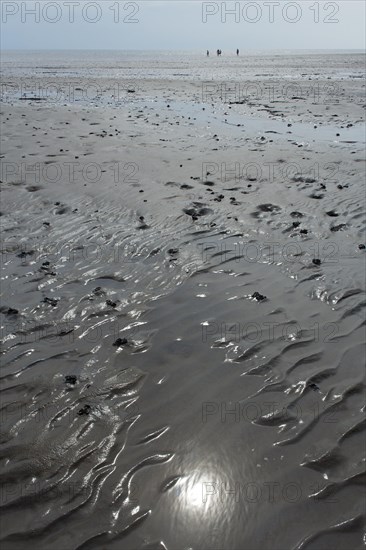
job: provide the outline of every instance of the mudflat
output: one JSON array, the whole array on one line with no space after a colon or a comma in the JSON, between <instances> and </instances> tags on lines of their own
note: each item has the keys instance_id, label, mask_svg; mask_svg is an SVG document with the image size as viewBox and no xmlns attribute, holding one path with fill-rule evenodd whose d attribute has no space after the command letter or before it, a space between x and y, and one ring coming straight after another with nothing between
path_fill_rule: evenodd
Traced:
<instances>
[{"instance_id":1,"label":"mudflat","mask_svg":"<svg viewBox=\"0 0 366 550\"><path fill-rule=\"evenodd\" d=\"M100 53L97 59L78 53L43 57L13 53L4 60L1 112L2 344L2 544L12 550L35 544L40 549L223 549L228 550L362 548L364 451L365 267L365 109L364 55L348 53L265 55L210 59L194 54L138 55Z\"/></svg>"}]
</instances>

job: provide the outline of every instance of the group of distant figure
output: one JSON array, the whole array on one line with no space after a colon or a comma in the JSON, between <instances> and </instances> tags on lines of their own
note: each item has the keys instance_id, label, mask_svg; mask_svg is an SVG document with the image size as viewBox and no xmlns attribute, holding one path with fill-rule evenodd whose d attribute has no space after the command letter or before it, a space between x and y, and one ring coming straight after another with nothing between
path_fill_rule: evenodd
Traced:
<instances>
[{"instance_id":1,"label":"group of distant figure","mask_svg":"<svg viewBox=\"0 0 366 550\"><path fill-rule=\"evenodd\" d=\"M222 53L222 50L221 49L217 49L216 53L218 57L220 57ZM236 50L236 55L239 56L239 49ZM210 53L208 49L207 52L207 57L209 57Z\"/></svg>"}]
</instances>

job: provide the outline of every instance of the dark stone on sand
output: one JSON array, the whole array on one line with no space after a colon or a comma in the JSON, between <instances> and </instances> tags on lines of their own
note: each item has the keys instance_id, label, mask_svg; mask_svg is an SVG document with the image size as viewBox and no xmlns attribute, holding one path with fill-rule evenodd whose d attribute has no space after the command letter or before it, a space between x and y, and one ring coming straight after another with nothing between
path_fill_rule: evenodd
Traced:
<instances>
[{"instance_id":1,"label":"dark stone on sand","mask_svg":"<svg viewBox=\"0 0 366 550\"><path fill-rule=\"evenodd\" d=\"M301 222L295 221L297 222L293 222L292 224L294 228L295 228L299 227L300 223Z\"/></svg>"},{"instance_id":2,"label":"dark stone on sand","mask_svg":"<svg viewBox=\"0 0 366 550\"><path fill-rule=\"evenodd\" d=\"M54 307L56 307L58 305L58 301L57 299L45 297L43 301L42 302L46 304L48 304Z\"/></svg>"},{"instance_id":3,"label":"dark stone on sand","mask_svg":"<svg viewBox=\"0 0 366 550\"><path fill-rule=\"evenodd\" d=\"M177 255L179 251L177 250L179 249L173 248L172 248L168 250L168 254L173 255Z\"/></svg>"},{"instance_id":4,"label":"dark stone on sand","mask_svg":"<svg viewBox=\"0 0 366 550\"><path fill-rule=\"evenodd\" d=\"M128 340L125 338L118 338L113 344L114 347L118 347L123 346L128 344Z\"/></svg>"},{"instance_id":5,"label":"dark stone on sand","mask_svg":"<svg viewBox=\"0 0 366 550\"><path fill-rule=\"evenodd\" d=\"M73 375L69 375L65 376L65 383L72 385L75 385L77 381L77 377Z\"/></svg>"},{"instance_id":6,"label":"dark stone on sand","mask_svg":"<svg viewBox=\"0 0 366 550\"><path fill-rule=\"evenodd\" d=\"M12 308L8 308L8 309L5 313L8 315L15 315L19 313L20 312L16 309Z\"/></svg>"},{"instance_id":7,"label":"dark stone on sand","mask_svg":"<svg viewBox=\"0 0 366 550\"><path fill-rule=\"evenodd\" d=\"M301 229L300 232L302 234L308 234L308 230L306 229Z\"/></svg>"},{"instance_id":8,"label":"dark stone on sand","mask_svg":"<svg viewBox=\"0 0 366 550\"><path fill-rule=\"evenodd\" d=\"M344 229L348 226L345 224L338 224L340 225L333 226L330 228L331 232L336 232Z\"/></svg>"},{"instance_id":9,"label":"dark stone on sand","mask_svg":"<svg viewBox=\"0 0 366 550\"><path fill-rule=\"evenodd\" d=\"M292 179L292 181L296 182L305 183L309 183L309 184L317 182L315 181L317 180L313 178L308 176L299 175L295 175Z\"/></svg>"},{"instance_id":10,"label":"dark stone on sand","mask_svg":"<svg viewBox=\"0 0 366 550\"><path fill-rule=\"evenodd\" d=\"M359 244L358 248L361 250L362 250L366 249L366 245L364 244Z\"/></svg>"},{"instance_id":11,"label":"dark stone on sand","mask_svg":"<svg viewBox=\"0 0 366 550\"><path fill-rule=\"evenodd\" d=\"M309 382L308 387L315 391L320 391L320 388L314 383L310 383Z\"/></svg>"},{"instance_id":12,"label":"dark stone on sand","mask_svg":"<svg viewBox=\"0 0 366 550\"><path fill-rule=\"evenodd\" d=\"M267 299L267 297L263 295L256 291L252 296L252 298L258 301L263 301Z\"/></svg>"},{"instance_id":13,"label":"dark stone on sand","mask_svg":"<svg viewBox=\"0 0 366 550\"><path fill-rule=\"evenodd\" d=\"M90 405L86 405L78 411L78 415L80 416L85 415L89 415L91 409Z\"/></svg>"},{"instance_id":14,"label":"dark stone on sand","mask_svg":"<svg viewBox=\"0 0 366 550\"><path fill-rule=\"evenodd\" d=\"M30 256L34 255L34 251L28 251L30 252L24 251L22 252L21 253L17 255L17 257L22 258L22 259L28 257L26 256Z\"/></svg>"},{"instance_id":15,"label":"dark stone on sand","mask_svg":"<svg viewBox=\"0 0 366 550\"><path fill-rule=\"evenodd\" d=\"M100 287L96 287L93 291L92 290L93 294L97 295L102 294L102 288Z\"/></svg>"},{"instance_id":16,"label":"dark stone on sand","mask_svg":"<svg viewBox=\"0 0 366 550\"><path fill-rule=\"evenodd\" d=\"M297 211L294 211L290 213L290 216L295 218L299 218L304 216L303 215L302 213Z\"/></svg>"},{"instance_id":17,"label":"dark stone on sand","mask_svg":"<svg viewBox=\"0 0 366 550\"><path fill-rule=\"evenodd\" d=\"M107 305L111 307L114 308L118 305L116 303L110 300L107 300L106 302L106 306Z\"/></svg>"},{"instance_id":18,"label":"dark stone on sand","mask_svg":"<svg viewBox=\"0 0 366 550\"><path fill-rule=\"evenodd\" d=\"M51 269L50 262L47 261L43 263L39 270L40 271L44 272L47 275L56 276L56 273L51 271Z\"/></svg>"},{"instance_id":19,"label":"dark stone on sand","mask_svg":"<svg viewBox=\"0 0 366 550\"><path fill-rule=\"evenodd\" d=\"M338 213L333 210L326 212L327 215L331 217L338 217L339 215Z\"/></svg>"},{"instance_id":20,"label":"dark stone on sand","mask_svg":"<svg viewBox=\"0 0 366 550\"><path fill-rule=\"evenodd\" d=\"M202 216L212 213L212 210L206 207L200 203L194 203L192 207L183 209L183 212L192 217L192 219L197 219Z\"/></svg>"},{"instance_id":21,"label":"dark stone on sand","mask_svg":"<svg viewBox=\"0 0 366 550\"><path fill-rule=\"evenodd\" d=\"M313 259L312 262L314 265L319 266L321 265L321 260L319 259Z\"/></svg>"}]
</instances>

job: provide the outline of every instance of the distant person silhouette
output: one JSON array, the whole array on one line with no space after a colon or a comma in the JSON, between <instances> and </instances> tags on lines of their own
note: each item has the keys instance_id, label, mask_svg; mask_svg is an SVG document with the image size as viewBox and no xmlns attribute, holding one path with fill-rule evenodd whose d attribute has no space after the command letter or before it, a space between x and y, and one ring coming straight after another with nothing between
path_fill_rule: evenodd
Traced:
<instances>
[{"instance_id":1,"label":"distant person silhouette","mask_svg":"<svg viewBox=\"0 0 366 550\"><path fill-rule=\"evenodd\" d=\"M209 55L209 50L207 50L207 58Z\"/></svg>"},{"instance_id":2,"label":"distant person silhouette","mask_svg":"<svg viewBox=\"0 0 366 550\"><path fill-rule=\"evenodd\" d=\"M239 49L237 49L236 52L237 56L239 56Z\"/></svg>"}]
</instances>

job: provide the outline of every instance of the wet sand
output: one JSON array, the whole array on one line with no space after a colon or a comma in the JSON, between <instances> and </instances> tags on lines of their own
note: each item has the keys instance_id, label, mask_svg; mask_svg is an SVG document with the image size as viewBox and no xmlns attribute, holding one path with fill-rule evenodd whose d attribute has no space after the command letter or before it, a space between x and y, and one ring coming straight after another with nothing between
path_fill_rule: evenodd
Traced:
<instances>
[{"instance_id":1,"label":"wet sand","mask_svg":"<svg viewBox=\"0 0 366 550\"><path fill-rule=\"evenodd\" d=\"M345 55L255 57L251 59L193 59L131 62L118 68L97 66L87 73L69 62L30 70L31 63L5 65L6 90L1 104L2 350L2 547L15 550L34 544L41 549L115 549L224 550L362 548L364 452L365 264L365 157L363 56ZM60 97L43 93L51 79L64 89ZM34 92L21 93L23 83L32 80ZM71 83L77 100L64 93ZM99 94L89 99L96 82Z\"/></svg>"}]
</instances>

